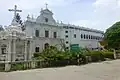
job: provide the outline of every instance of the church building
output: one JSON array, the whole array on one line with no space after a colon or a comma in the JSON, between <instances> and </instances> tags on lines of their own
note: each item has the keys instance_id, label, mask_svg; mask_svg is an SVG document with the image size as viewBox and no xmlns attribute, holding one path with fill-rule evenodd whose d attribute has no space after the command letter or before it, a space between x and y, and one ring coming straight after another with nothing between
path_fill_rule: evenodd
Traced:
<instances>
[{"instance_id":1,"label":"church building","mask_svg":"<svg viewBox=\"0 0 120 80\"><path fill-rule=\"evenodd\" d=\"M17 8L16 4L14 9L9 9L9 11L14 11L14 17L11 24L3 30L0 31L0 60L3 61L9 61L26 60L30 60L35 52L40 52L45 49L49 46L54 46L61 50L64 48L68 50L70 50L72 45L73 46L76 45L80 48L97 49L101 48L100 44L98 43L103 39L104 35L104 32L99 30L92 29L74 25L56 22L54 18L53 17L53 12L48 9L46 5L46 7L45 9L41 9L40 14L37 18L30 17L28 14L27 19L26 21L22 23L18 14L16 13L18 12L22 12L22 10L17 10Z\"/></svg>"},{"instance_id":2,"label":"church building","mask_svg":"<svg viewBox=\"0 0 120 80\"><path fill-rule=\"evenodd\" d=\"M103 39L104 35L104 32L102 31L88 28L77 26L74 25L56 22L54 18L53 17L53 12L48 9L46 5L46 8L45 9L41 9L40 14L36 19L31 17L28 14L27 19L25 23L25 32L27 36L32 36L33 38L33 46L32 50L33 52L37 52L41 51L47 47L45 46L51 45L55 46L59 49L63 48L64 44L65 46L65 48L69 50L70 49L72 45L78 45L79 47L92 49L96 49L100 48L99 41Z\"/></svg>"}]
</instances>

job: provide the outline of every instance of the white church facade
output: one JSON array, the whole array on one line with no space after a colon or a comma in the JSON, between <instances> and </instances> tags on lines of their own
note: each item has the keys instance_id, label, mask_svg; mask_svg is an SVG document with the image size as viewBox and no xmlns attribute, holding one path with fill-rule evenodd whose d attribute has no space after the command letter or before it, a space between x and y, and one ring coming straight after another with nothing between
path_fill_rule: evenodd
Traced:
<instances>
[{"instance_id":1,"label":"white church facade","mask_svg":"<svg viewBox=\"0 0 120 80\"><path fill-rule=\"evenodd\" d=\"M62 23L62 22L60 23L56 22L53 17L53 13L47 8L45 10L41 9L41 10L40 14L41 13L36 19L30 18L30 16L27 17L27 21L25 23L25 29L26 27L25 31L27 36L32 36L34 40L32 41L34 42L33 45L33 52L37 52L35 51L35 47L39 49L39 51L43 50L44 49L46 44L47 44L59 47L60 49L61 43L65 45L66 49L70 49L70 45L74 44L78 44L80 48L81 47L86 48L96 49L100 47L99 42L104 36L104 32L102 31L91 29L83 27L67 24Z\"/></svg>"},{"instance_id":2,"label":"white church facade","mask_svg":"<svg viewBox=\"0 0 120 80\"><path fill-rule=\"evenodd\" d=\"M21 12L21 10L17 10L17 6L16 5L14 10L8 10L10 11L14 11L14 18L10 26L9 26L4 30L0 32L0 60L10 61L23 60L30 60L35 52L40 52L44 49L48 47L49 45L54 46L56 46L59 50L63 48L65 45L65 48L69 50L71 45L74 44L80 45L79 46L79 47L92 49L96 49L100 48L99 41L103 39L104 35L104 32L102 31L91 29L83 27L68 24L60 23L56 22L54 18L53 19L53 14L46 6L46 9L41 9L40 15L36 18L37 19L31 17L28 15L26 20L23 25L24 25L24 30L22 30L21 25L17 22L16 21L16 12Z\"/></svg>"}]
</instances>

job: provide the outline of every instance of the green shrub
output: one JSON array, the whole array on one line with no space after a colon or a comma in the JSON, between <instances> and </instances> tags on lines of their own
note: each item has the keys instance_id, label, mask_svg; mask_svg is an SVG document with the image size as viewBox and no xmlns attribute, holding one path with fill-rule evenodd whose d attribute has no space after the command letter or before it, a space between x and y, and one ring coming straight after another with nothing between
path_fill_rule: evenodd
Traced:
<instances>
[{"instance_id":1,"label":"green shrub","mask_svg":"<svg viewBox=\"0 0 120 80\"><path fill-rule=\"evenodd\" d=\"M0 64L0 71L4 71L5 69L5 64Z\"/></svg>"},{"instance_id":2,"label":"green shrub","mask_svg":"<svg viewBox=\"0 0 120 80\"><path fill-rule=\"evenodd\" d=\"M39 57L40 55L40 53L34 53L34 57Z\"/></svg>"},{"instance_id":3,"label":"green shrub","mask_svg":"<svg viewBox=\"0 0 120 80\"><path fill-rule=\"evenodd\" d=\"M114 59L114 57L113 52L107 51L102 51L102 55L103 54L105 58Z\"/></svg>"},{"instance_id":4,"label":"green shrub","mask_svg":"<svg viewBox=\"0 0 120 80\"><path fill-rule=\"evenodd\" d=\"M116 54L117 52L119 55L120 51L120 50L116 50Z\"/></svg>"},{"instance_id":5,"label":"green shrub","mask_svg":"<svg viewBox=\"0 0 120 80\"><path fill-rule=\"evenodd\" d=\"M24 68L24 64L22 63L15 63L17 64L12 64L11 68L12 66L12 70L23 70Z\"/></svg>"},{"instance_id":6,"label":"green shrub","mask_svg":"<svg viewBox=\"0 0 120 80\"><path fill-rule=\"evenodd\" d=\"M91 56L92 62L103 61L104 61L104 56L101 51L90 51L90 54L89 55Z\"/></svg>"}]
</instances>

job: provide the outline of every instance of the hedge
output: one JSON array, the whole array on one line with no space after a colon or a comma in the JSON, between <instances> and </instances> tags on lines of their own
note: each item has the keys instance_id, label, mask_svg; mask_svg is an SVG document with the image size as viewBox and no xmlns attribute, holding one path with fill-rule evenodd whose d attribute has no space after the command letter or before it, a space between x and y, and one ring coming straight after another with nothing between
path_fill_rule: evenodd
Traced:
<instances>
[{"instance_id":1,"label":"hedge","mask_svg":"<svg viewBox=\"0 0 120 80\"><path fill-rule=\"evenodd\" d=\"M104 58L114 59L114 56L113 52L106 51L102 51L102 53L104 56Z\"/></svg>"},{"instance_id":2,"label":"hedge","mask_svg":"<svg viewBox=\"0 0 120 80\"><path fill-rule=\"evenodd\" d=\"M105 61L104 56L101 51L90 51L90 57L91 55L92 62L104 61L104 59Z\"/></svg>"}]
</instances>

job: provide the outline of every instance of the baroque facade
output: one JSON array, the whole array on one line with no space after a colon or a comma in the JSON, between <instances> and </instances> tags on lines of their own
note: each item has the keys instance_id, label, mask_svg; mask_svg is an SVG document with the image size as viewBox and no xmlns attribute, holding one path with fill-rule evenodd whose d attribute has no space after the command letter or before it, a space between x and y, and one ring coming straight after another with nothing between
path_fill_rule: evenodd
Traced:
<instances>
[{"instance_id":1,"label":"baroque facade","mask_svg":"<svg viewBox=\"0 0 120 80\"><path fill-rule=\"evenodd\" d=\"M33 41L33 49L32 51L34 52L41 51L45 48L46 44L52 45L55 46L57 45L58 49L60 49L61 42L63 44L65 44L66 49L70 49L70 46L73 44L78 44L79 46L80 47L92 49L96 49L100 48L99 41L103 39L104 35L104 32L103 31L91 29L83 27L67 24L62 23L62 22L60 23L56 22L53 17L53 13L46 7L46 9L41 9L40 14L36 19L31 17L28 15L27 19L25 23L25 31L27 36L32 36L34 40ZM38 49L40 50L35 50Z\"/></svg>"},{"instance_id":2,"label":"baroque facade","mask_svg":"<svg viewBox=\"0 0 120 80\"><path fill-rule=\"evenodd\" d=\"M98 49L100 48L99 41L103 39L104 35L104 32L99 30L96 30L88 28L78 26L67 24L56 22L54 18L53 17L53 13L46 7L45 9L41 9L40 14L36 19L28 15L27 18L27 20L21 25L16 19L16 12L21 12L21 10L17 10L17 6L14 7L16 8L8 11L14 11L14 17L11 24L6 28L0 32L0 60L5 61L9 61L26 60L30 60L32 57L33 53L37 52L41 52L42 50L47 48L50 45L55 46L59 49L61 49L64 47L69 50L71 45L76 44L80 47L92 49ZM22 29L23 24L24 26L24 30Z\"/></svg>"}]
</instances>

